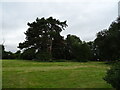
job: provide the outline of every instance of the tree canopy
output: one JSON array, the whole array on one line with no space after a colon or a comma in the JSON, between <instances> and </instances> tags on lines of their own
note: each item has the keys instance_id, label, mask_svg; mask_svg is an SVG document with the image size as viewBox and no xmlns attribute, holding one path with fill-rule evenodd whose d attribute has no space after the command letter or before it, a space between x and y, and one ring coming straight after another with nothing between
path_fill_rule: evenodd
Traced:
<instances>
[{"instance_id":1,"label":"tree canopy","mask_svg":"<svg viewBox=\"0 0 120 90\"><path fill-rule=\"evenodd\" d=\"M8 57L13 58L15 57L23 59L27 59L32 60L32 59L39 60L55 60L61 59L78 61L95 60L100 60L105 61L103 60L111 61L120 60L120 18L119 16L115 21L114 20L107 30L105 29L97 33L96 38L94 41L87 42L80 40L80 38L78 36L69 34L68 33L67 38L63 39L65 38L59 34L68 26L66 21L60 22L62 21L52 18L54 17L44 18L44 17L40 19L38 17L34 22L30 23L28 22L27 24L29 27L25 33L26 37L24 42L21 43L20 42L18 47L20 50L13 54L12 52L6 52L3 45L2 48L3 58L7 58Z\"/></svg>"},{"instance_id":2,"label":"tree canopy","mask_svg":"<svg viewBox=\"0 0 120 90\"><path fill-rule=\"evenodd\" d=\"M106 29L97 33L97 37L94 42L95 42L95 44L99 52L99 58L103 60L116 60L120 59L120 17L118 17L117 20L116 20L113 22L112 23L108 29L109 30Z\"/></svg>"},{"instance_id":3,"label":"tree canopy","mask_svg":"<svg viewBox=\"0 0 120 90\"><path fill-rule=\"evenodd\" d=\"M50 17L48 18L40 18L42 19L37 18L36 21L27 24L29 27L27 31L25 33L26 37L26 41L22 43L19 43L19 44L18 48L23 49L27 52L26 50L28 49L32 49L32 53L37 54L41 53L41 52L45 53L49 53L47 54L52 55L52 50L55 46L55 43L57 46L57 43L62 43L63 38L60 34L61 31L66 29L64 28L67 27L66 21L62 22L60 22L60 21L53 18L54 17ZM32 59L35 57L31 58Z\"/></svg>"}]
</instances>

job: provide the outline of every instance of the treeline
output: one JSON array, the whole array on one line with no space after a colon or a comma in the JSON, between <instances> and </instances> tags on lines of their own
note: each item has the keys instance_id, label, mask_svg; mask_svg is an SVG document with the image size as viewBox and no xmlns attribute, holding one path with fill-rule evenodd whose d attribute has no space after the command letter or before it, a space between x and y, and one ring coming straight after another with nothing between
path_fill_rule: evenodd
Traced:
<instances>
[{"instance_id":1,"label":"treeline","mask_svg":"<svg viewBox=\"0 0 120 90\"><path fill-rule=\"evenodd\" d=\"M20 50L14 53L10 51L5 51L5 49L4 45L0 45L2 53L2 59L20 59L21 51Z\"/></svg>"},{"instance_id":2,"label":"treeline","mask_svg":"<svg viewBox=\"0 0 120 90\"><path fill-rule=\"evenodd\" d=\"M106 61L104 60L111 61L116 61L120 60L120 17L119 17L113 22L112 23L109 28L101 31L97 33L97 36L95 40L89 42L81 41L80 38L75 35L67 35L67 38L64 39L64 37L60 35L61 31L65 30L65 29L68 25L67 26L66 21L62 22L51 17L47 18L40 18L42 19L37 18L36 21L27 24L29 27L27 31L25 32L26 38L26 39L23 43L19 43L18 49L19 48L20 50L15 53L10 52L6 52L4 49L4 47L2 44L2 49L3 59L15 59L13 58L21 59L34 60L47 61L51 61L55 60L57 61L62 60L81 61L86 61L91 60L98 61Z\"/></svg>"}]
</instances>

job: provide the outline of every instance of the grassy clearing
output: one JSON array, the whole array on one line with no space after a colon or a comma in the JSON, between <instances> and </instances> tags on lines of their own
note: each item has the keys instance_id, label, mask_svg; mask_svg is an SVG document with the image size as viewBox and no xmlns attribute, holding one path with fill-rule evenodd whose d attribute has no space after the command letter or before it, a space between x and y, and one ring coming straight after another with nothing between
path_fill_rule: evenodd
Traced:
<instances>
[{"instance_id":1,"label":"grassy clearing","mask_svg":"<svg viewBox=\"0 0 120 90\"><path fill-rule=\"evenodd\" d=\"M83 63L75 62L38 62L32 61L14 60L3 60L2 65L2 82L3 88L112 88L111 85L107 84L102 78L103 78L106 72L106 68L107 69L110 67L106 65L105 66L104 62L87 62Z\"/></svg>"}]
</instances>

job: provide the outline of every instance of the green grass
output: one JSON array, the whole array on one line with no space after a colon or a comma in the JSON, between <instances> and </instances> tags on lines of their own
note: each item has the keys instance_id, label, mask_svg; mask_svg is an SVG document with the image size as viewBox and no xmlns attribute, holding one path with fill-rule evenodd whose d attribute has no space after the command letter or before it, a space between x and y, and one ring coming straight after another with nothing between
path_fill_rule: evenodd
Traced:
<instances>
[{"instance_id":1,"label":"green grass","mask_svg":"<svg viewBox=\"0 0 120 90\"><path fill-rule=\"evenodd\" d=\"M15 60L3 60L2 63L2 87L5 88L112 88L111 85L107 84L103 79L103 77L105 76L106 70L110 67L102 62L87 62L83 63L75 62L37 62L33 61Z\"/></svg>"}]
</instances>

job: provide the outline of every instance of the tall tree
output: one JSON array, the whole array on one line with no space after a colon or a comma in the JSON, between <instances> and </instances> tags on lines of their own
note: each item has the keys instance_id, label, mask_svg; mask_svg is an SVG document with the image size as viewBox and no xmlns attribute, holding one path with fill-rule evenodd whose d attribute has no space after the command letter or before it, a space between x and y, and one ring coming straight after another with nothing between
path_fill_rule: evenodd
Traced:
<instances>
[{"instance_id":1,"label":"tall tree","mask_svg":"<svg viewBox=\"0 0 120 90\"><path fill-rule=\"evenodd\" d=\"M86 42L82 42L79 37L78 37L74 35L67 35L66 42L66 59L72 59L78 61L85 61L89 59L90 53L90 49L87 43Z\"/></svg>"},{"instance_id":2,"label":"tall tree","mask_svg":"<svg viewBox=\"0 0 120 90\"><path fill-rule=\"evenodd\" d=\"M120 59L120 17L118 17L117 20L116 20L113 22L112 23L108 29L107 31L107 29L102 31L98 33L97 34L97 38L95 40L95 44L99 52L100 59L105 60L116 60Z\"/></svg>"},{"instance_id":3,"label":"tall tree","mask_svg":"<svg viewBox=\"0 0 120 90\"><path fill-rule=\"evenodd\" d=\"M27 31L25 33L26 37L26 41L22 43L19 43L19 44L18 48L23 49L26 51L28 49L32 49L34 52L34 54L38 54L42 52L44 53L44 52L49 54L52 55L53 43L55 43L55 39L56 40L62 41L59 39L62 39L62 36L60 34L61 31L65 29L66 25L67 27L66 21L62 22L51 17L50 17L46 19L44 18L40 18L42 19L37 18L36 21L27 24L29 27Z\"/></svg>"},{"instance_id":4,"label":"tall tree","mask_svg":"<svg viewBox=\"0 0 120 90\"><path fill-rule=\"evenodd\" d=\"M69 35L71 34L67 35L66 42L66 59L74 59L75 57L74 53L75 55L74 50L76 53L75 49L76 51L75 47L80 46L78 45L82 44L82 41L79 39L80 38L74 35ZM78 50L78 49L77 48L77 50Z\"/></svg>"}]
</instances>

